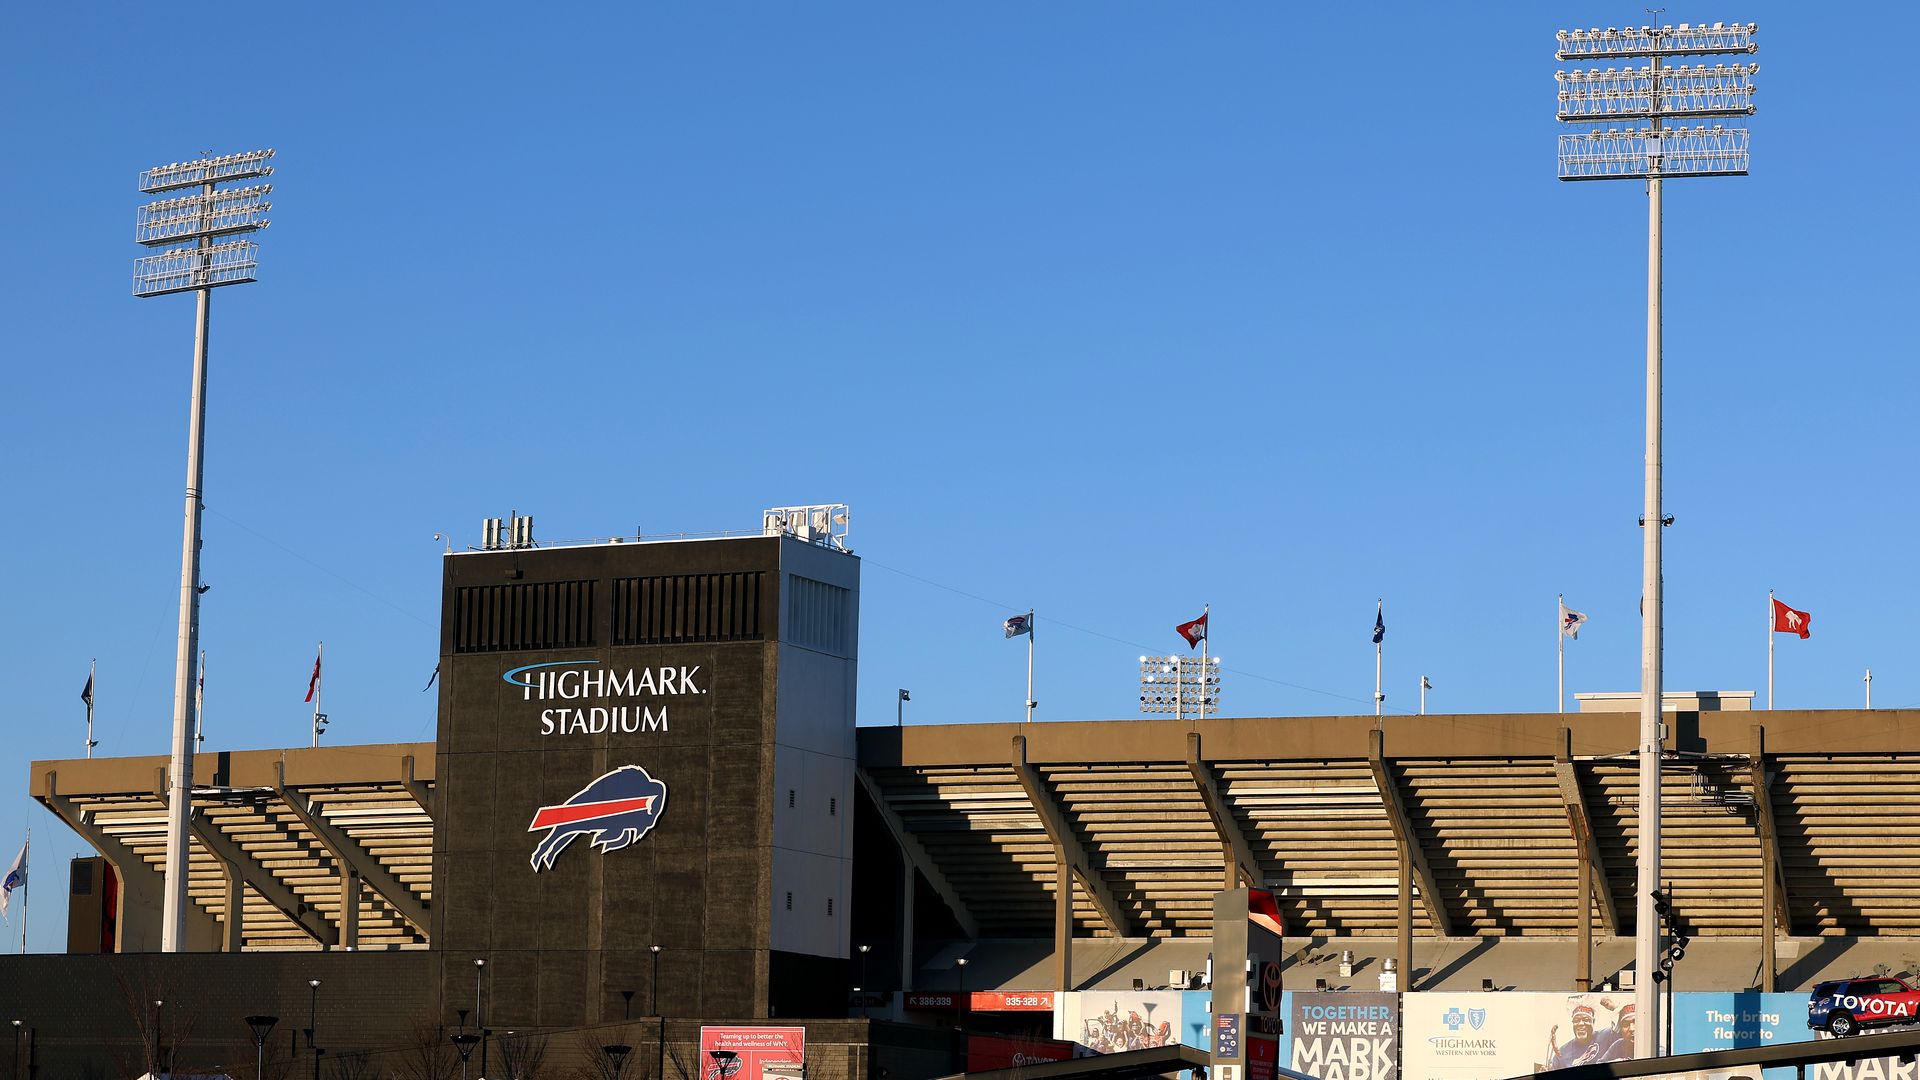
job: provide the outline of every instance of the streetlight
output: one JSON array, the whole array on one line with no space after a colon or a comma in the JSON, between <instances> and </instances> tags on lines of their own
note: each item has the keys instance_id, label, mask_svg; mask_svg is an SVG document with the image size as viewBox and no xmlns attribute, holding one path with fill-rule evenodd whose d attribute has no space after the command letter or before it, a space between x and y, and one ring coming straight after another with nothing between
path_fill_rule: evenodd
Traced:
<instances>
[{"instance_id":1,"label":"streetlight","mask_svg":"<svg viewBox=\"0 0 1920 1080\"><path fill-rule=\"evenodd\" d=\"M620 990L623 1001L623 1022L630 1020L630 1007L635 991L630 989Z\"/></svg>"},{"instance_id":2,"label":"streetlight","mask_svg":"<svg viewBox=\"0 0 1920 1080\"><path fill-rule=\"evenodd\" d=\"M260 248L244 235L266 227L271 184L221 189L219 185L271 176L273 149L158 166L140 174L140 191L154 196L198 187L198 194L172 195L139 208L136 224L136 243L162 251L135 259L133 294L148 297L194 290L197 300L174 696L163 899L162 952L180 952L186 948L193 745L192 702L198 639L201 484L211 289L254 281Z\"/></svg>"},{"instance_id":3,"label":"streetlight","mask_svg":"<svg viewBox=\"0 0 1920 1080\"><path fill-rule=\"evenodd\" d=\"M966 968L969 962L968 957L962 956L957 959L956 964L958 991L956 997L956 1027L963 1027L967 1008L967 1001L964 977Z\"/></svg>"},{"instance_id":4,"label":"streetlight","mask_svg":"<svg viewBox=\"0 0 1920 1080\"><path fill-rule=\"evenodd\" d=\"M19 1073L19 1048L21 1032L23 1024L21 1019L16 1018L11 1021L14 1035L13 1050L11 1061L11 1069L13 1076L17 1080Z\"/></svg>"},{"instance_id":5,"label":"streetlight","mask_svg":"<svg viewBox=\"0 0 1920 1080\"><path fill-rule=\"evenodd\" d=\"M314 1061L313 1080L319 1080L320 1064L320 1054L315 1039L317 1023L317 990L321 981L317 979L310 979L308 984L310 988L310 1012L309 1025L306 1031L309 1043L309 1048L312 1052Z\"/></svg>"},{"instance_id":6,"label":"streetlight","mask_svg":"<svg viewBox=\"0 0 1920 1080\"><path fill-rule=\"evenodd\" d=\"M153 1066L156 1071L160 1070L165 1063L161 1061L164 1049L161 1034L164 1000L157 998L154 1002L155 1009L154 1018L154 1039ZM171 1072L170 1067L166 1071Z\"/></svg>"},{"instance_id":7,"label":"streetlight","mask_svg":"<svg viewBox=\"0 0 1920 1080\"><path fill-rule=\"evenodd\" d=\"M1636 934L1635 1057L1656 1055L1662 1007L1656 980L1648 977L1657 964L1659 937L1653 894L1660 877L1662 661L1662 529L1671 521L1662 515L1662 186L1664 178L1747 174L1748 131L1719 124L1686 127L1684 121L1751 116L1756 64L1662 66L1662 59L1756 53L1756 23L1558 31L1556 56L1560 61L1644 59L1647 67L1558 72L1558 119L1574 125L1645 121L1645 128L1583 130L1559 136L1559 177L1563 180L1644 179L1649 200L1642 596L1642 690L1639 758ZM1666 120L1683 121L1679 128L1664 128Z\"/></svg>"},{"instance_id":8,"label":"streetlight","mask_svg":"<svg viewBox=\"0 0 1920 1080\"><path fill-rule=\"evenodd\" d=\"M1195 716L1204 719L1208 712L1216 710L1220 699L1220 657L1195 657L1172 654L1139 657L1140 687L1140 711L1147 714L1174 714L1177 720Z\"/></svg>"},{"instance_id":9,"label":"streetlight","mask_svg":"<svg viewBox=\"0 0 1920 1080\"><path fill-rule=\"evenodd\" d=\"M476 992L474 1008L474 1022L481 1035L481 1075L483 1080L487 1071L488 1046L486 1037L489 1033L485 1026L482 1005L481 983L486 961L477 957L474 962L476 973Z\"/></svg>"},{"instance_id":10,"label":"streetlight","mask_svg":"<svg viewBox=\"0 0 1920 1080\"><path fill-rule=\"evenodd\" d=\"M278 1021L278 1017L267 1015L251 1015L243 1018L252 1033L256 1046L256 1080L263 1080L264 1070L264 1043Z\"/></svg>"},{"instance_id":11,"label":"streetlight","mask_svg":"<svg viewBox=\"0 0 1920 1080\"><path fill-rule=\"evenodd\" d=\"M462 1078L466 1080L467 1074L468 1062L474 1046L480 1041L480 1035L464 1031L449 1037L460 1057Z\"/></svg>"},{"instance_id":12,"label":"streetlight","mask_svg":"<svg viewBox=\"0 0 1920 1080\"><path fill-rule=\"evenodd\" d=\"M611 1067L613 1080L619 1080L624 1068L624 1062L633 1049L630 1045L621 1044L602 1045L603 1052L606 1056Z\"/></svg>"},{"instance_id":13,"label":"streetlight","mask_svg":"<svg viewBox=\"0 0 1920 1080\"><path fill-rule=\"evenodd\" d=\"M867 959L871 949L871 944L862 944L857 947L860 955L860 986L855 988L857 993L864 993L864 988L867 982ZM868 1012L863 996L861 1001L863 1016Z\"/></svg>"},{"instance_id":14,"label":"streetlight","mask_svg":"<svg viewBox=\"0 0 1920 1080\"><path fill-rule=\"evenodd\" d=\"M657 944L649 945L649 950L652 955L652 979L650 984L649 1003L649 1015L660 1015L657 1006L661 946Z\"/></svg>"}]
</instances>

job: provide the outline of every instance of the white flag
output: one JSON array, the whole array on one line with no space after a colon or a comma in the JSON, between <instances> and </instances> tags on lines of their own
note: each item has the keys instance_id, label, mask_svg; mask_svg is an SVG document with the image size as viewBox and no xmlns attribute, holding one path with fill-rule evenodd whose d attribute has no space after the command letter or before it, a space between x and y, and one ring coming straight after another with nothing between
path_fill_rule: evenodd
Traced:
<instances>
[{"instance_id":1,"label":"white flag","mask_svg":"<svg viewBox=\"0 0 1920 1080\"><path fill-rule=\"evenodd\" d=\"M30 837L20 851L0 886L0 916L6 916L10 905L11 894L15 889L24 887L27 883Z\"/></svg>"},{"instance_id":2,"label":"white flag","mask_svg":"<svg viewBox=\"0 0 1920 1080\"><path fill-rule=\"evenodd\" d=\"M1559 606L1561 633L1570 638L1577 639L1579 628L1588 620L1586 615L1568 608L1562 599Z\"/></svg>"}]
</instances>

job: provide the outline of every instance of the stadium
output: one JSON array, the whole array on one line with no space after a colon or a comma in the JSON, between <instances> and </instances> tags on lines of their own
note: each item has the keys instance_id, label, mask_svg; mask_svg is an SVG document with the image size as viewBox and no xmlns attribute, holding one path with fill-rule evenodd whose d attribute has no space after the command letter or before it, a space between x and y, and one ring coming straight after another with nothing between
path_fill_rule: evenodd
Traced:
<instances>
[{"instance_id":1,"label":"stadium","mask_svg":"<svg viewBox=\"0 0 1920 1080\"><path fill-rule=\"evenodd\" d=\"M1518 1057L1427 1061L1458 1006L1517 1026L1624 1020L1616 999L1632 984L1637 718L1596 695L1574 714L1263 717L855 728L861 561L803 508L746 537L542 547L499 538L443 559L438 732L434 743L200 753L196 767L186 952L159 953L167 775L163 756L34 762L27 790L95 852L71 866L68 954L0 957L0 1015L15 1022L14 1076L104 1076L278 1069L277 1075L571 1075L928 1077L1156 1046L1208 1047L1210 994L1238 973L1215 961L1222 891L1271 895L1283 930L1286 1059L1321 1076L1355 1075L1315 1040L1318 990L1365 1010L1398 1070L1438 1077L1499 1076ZM1790 1011L1816 981L1865 973L1920 974L1920 770L1912 711L1749 711L1739 693L1669 695L1661 843L1677 930L1691 941L1670 985L1703 1016L1745 1015L1720 1044L1811 1038ZM1672 1047L1710 1050L1690 1034L1683 1000ZM277 1018L258 1039L241 1018Z\"/></svg>"}]
</instances>

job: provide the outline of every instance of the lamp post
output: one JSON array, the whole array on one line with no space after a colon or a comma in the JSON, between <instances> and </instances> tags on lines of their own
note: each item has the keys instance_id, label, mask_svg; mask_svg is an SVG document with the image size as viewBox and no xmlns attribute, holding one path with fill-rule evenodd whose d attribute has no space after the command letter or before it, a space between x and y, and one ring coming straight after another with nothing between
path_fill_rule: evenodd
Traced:
<instances>
[{"instance_id":1,"label":"lamp post","mask_svg":"<svg viewBox=\"0 0 1920 1080\"><path fill-rule=\"evenodd\" d=\"M193 290L197 295L194 351L168 797L161 951L184 952L188 898L189 828L193 767L192 703L198 639L201 501L210 299L212 288L254 281L260 249L244 235L266 227L271 185L219 189L221 184L270 176L272 149L159 166L140 174L142 193L169 196L141 207L137 215L136 243L167 249L136 259L132 290L137 297L149 297ZM196 187L196 195L171 194Z\"/></svg>"},{"instance_id":2,"label":"lamp post","mask_svg":"<svg viewBox=\"0 0 1920 1080\"><path fill-rule=\"evenodd\" d=\"M481 1035L481 1076L483 1080L488 1070L488 1045L487 1036L489 1032L485 1025L482 1007L482 976L487 961L481 958L476 958L474 962L476 973L476 992L474 1008L474 1022Z\"/></svg>"},{"instance_id":3,"label":"lamp post","mask_svg":"<svg viewBox=\"0 0 1920 1080\"><path fill-rule=\"evenodd\" d=\"M857 947L860 955L860 986L856 987L856 991L864 993L864 989L867 984L867 961L871 948L871 944L862 944ZM861 1000L863 1015L868 1015L868 1010L863 996Z\"/></svg>"},{"instance_id":4,"label":"lamp post","mask_svg":"<svg viewBox=\"0 0 1920 1080\"><path fill-rule=\"evenodd\" d=\"M263 1080L264 1072L264 1043L278 1021L278 1017L267 1015L250 1015L245 1018L245 1022L249 1028L256 1044L256 1080Z\"/></svg>"},{"instance_id":5,"label":"lamp post","mask_svg":"<svg viewBox=\"0 0 1920 1080\"><path fill-rule=\"evenodd\" d=\"M612 1044L601 1047L607 1058L612 1072L612 1080L620 1080L626 1058L632 1052L632 1046L624 1044Z\"/></svg>"},{"instance_id":6,"label":"lamp post","mask_svg":"<svg viewBox=\"0 0 1920 1080\"><path fill-rule=\"evenodd\" d=\"M714 1069L713 1074L714 1080L729 1080L738 1073L738 1055L736 1051L722 1050L708 1051L714 1062Z\"/></svg>"},{"instance_id":7,"label":"lamp post","mask_svg":"<svg viewBox=\"0 0 1920 1080\"><path fill-rule=\"evenodd\" d=\"M658 1020L656 1071L652 1080L664 1080L664 1069L665 1017L658 1009L657 996L659 981L659 967L661 948L657 943L649 946L653 961L653 971L650 986L650 1011Z\"/></svg>"},{"instance_id":8,"label":"lamp post","mask_svg":"<svg viewBox=\"0 0 1920 1080\"><path fill-rule=\"evenodd\" d=\"M462 1080L466 1080L469 1059L474 1047L481 1040L479 1035L463 1031L449 1037L460 1057Z\"/></svg>"},{"instance_id":9,"label":"lamp post","mask_svg":"<svg viewBox=\"0 0 1920 1080\"><path fill-rule=\"evenodd\" d=\"M154 1018L154 1035L153 1068L156 1074L162 1070L164 1064L162 1060L164 1048L162 1040L162 1023L164 999L157 999L153 1002L155 1007Z\"/></svg>"},{"instance_id":10,"label":"lamp post","mask_svg":"<svg viewBox=\"0 0 1920 1080\"><path fill-rule=\"evenodd\" d=\"M623 1001L623 1022L630 1020L630 1010L631 1002L635 992L630 989L620 990Z\"/></svg>"},{"instance_id":11,"label":"lamp post","mask_svg":"<svg viewBox=\"0 0 1920 1080\"><path fill-rule=\"evenodd\" d=\"M11 1021L14 1037L11 1064L11 1072L14 1080L18 1080L19 1072L19 1053L20 1039L23 1021L16 1018Z\"/></svg>"},{"instance_id":12,"label":"lamp post","mask_svg":"<svg viewBox=\"0 0 1920 1080\"><path fill-rule=\"evenodd\" d=\"M1686 127L1684 122L1751 116L1757 64L1661 66L1664 59L1756 53L1756 23L1682 25L1558 31L1556 56L1560 61L1642 59L1647 67L1558 72L1558 119L1571 125L1644 121L1646 128L1584 130L1559 136L1559 179L1567 180L1631 179L1645 181L1648 198L1648 233L1642 603L1642 687L1639 762L1636 915L1635 1057L1655 1056L1662 1027L1659 987L1652 977L1660 948L1654 894L1660 882L1662 711L1662 530L1672 521L1662 513L1663 179L1748 173L1748 131L1719 124ZM1677 129L1663 127L1669 119L1683 122Z\"/></svg>"},{"instance_id":13,"label":"lamp post","mask_svg":"<svg viewBox=\"0 0 1920 1080\"><path fill-rule=\"evenodd\" d=\"M308 984L310 988L310 1018L306 1032L313 1057L313 1080L319 1080L320 1064L320 1053L317 1047L316 1038L317 1016L317 990L321 981L317 979L310 979Z\"/></svg>"}]
</instances>

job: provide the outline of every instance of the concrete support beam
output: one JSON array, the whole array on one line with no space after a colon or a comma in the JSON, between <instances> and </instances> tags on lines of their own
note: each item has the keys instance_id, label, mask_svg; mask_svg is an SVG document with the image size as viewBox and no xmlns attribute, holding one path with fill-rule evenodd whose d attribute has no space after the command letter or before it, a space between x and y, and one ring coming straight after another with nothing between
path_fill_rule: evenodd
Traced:
<instances>
[{"instance_id":1,"label":"concrete support beam","mask_svg":"<svg viewBox=\"0 0 1920 1080\"><path fill-rule=\"evenodd\" d=\"M224 907L225 913L222 938L222 952L237 953L243 951L244 937L245 880L240 868L232 864L223 863L225 878Z\"/></svg>"},{"instance_id":2,"label":"concrete support beam","mask_svg":"<svg viewBox=\"0 0 1920 1080\"><path fill-rule=\"evenodd\" d=\"M1065 864L1070 876L1077 878L1102 920L1116 937L1128 936L1130 927L1124 910L1094 866L1089 855L1074 833L1064 812L1057 803L1037 770L1028 763L1026 736L1013 736L1012 766L1053 845L1057 864Z\"/></svg>"},{"instance_id":3,"label":"concrete support beam","mask_svg":"<svg viewBox=\"0 0 1920 1080\"><path fill-rule=\"evenodd\" d=\"M402 782L407 792L430 818L434 818L433 789L425 782L415 777L415 757L411 754L401 757ZM284 767L279 775L284 775Z\"/></svg>"},{"instance_id":4,"label":"concrete support beam","mask_svg":"<svg viewBox=\"0 0 1920 1080\"><path fill-rule=\"evenodd\" d=\"M966 937L977 940L981 935L978 924L958 892L896 812L888 805L876 781L863 769L855 769L859 782L893 837L910 871L917 869L950 909Z\"/></svg>"},{"instance_id":5,"label":"concrete support beam","mask_svg":"<svg viewBox=\"0 0 1920 1080\"><path fill-rule=\"evenodd\" d=\"M1057 990L1064 992L1074 990L1072 973L1073 913L1073 873L1064 858L1060 858L1057 853L1056 861L1055 932L1054 945L1056 976L1055 983Z\"/></svg>"},{"instance_id":6,"label":"concrete support beam","mask_svg":"<svg viewBox=\"0 0 1920 1080\"><path fill-rule=\"evenodd\" d=\"M1258 859L1222 795L1210 764L1206 762L1202 754L1200 732L1189 732L1187 736L1187 764L1222 846L1225 866L1223 889L1231 890L1243 886L1260 887L1264 885L1264 876Z\"/></svg>"},{"instance_id":7,"label":"concrete support beam","mask_svg":"<svg viewBox=\"0 0 1920 1080\"><path fill-rule=\"evenodd\" d=\"M202 811L196 810L189 819L189 826L194 836L212 856L231 867L236 867L247 885L324 947L334 947L340 942L337 929L234 841L209 822Z\"/></svg>"},{"instance_id":8,"label":"concrete support beam","mask_svg":"<svg viewBox=\"0 0 1920 1080\"><path fill-rule=\"evenodd\" d=\"M423 936L430 934L427 905L390 871L342 830L325 819L318 806L299 790L287 786L283 762L276 775L279 794L287 807L311 831L334 858L343 882L351 875L359 878Z\"/></svg>"},{"instance_id":9,"label":"concrete support beam","mask_svg":"<svg viewBox=\"0 0 1920 1080\"><path fill-rule=\"evenodd\" d=\"M356 949L359 944L359 919L362 889L360 876L351 866L342 868L340 879L340 896L341 916L339 921L341 945L349 949Z\"/></svg>"},{"instance_id":10,"label":"concrete support beam","mask_svg":"<svg viewBox=\"0 0 1920 1080\"><path fill-rule=\"evenodd\" d=\"M90 822L79 806L59 793L56 771L45 771L43 803L113 866L119 886L115 948L117 952L159 952L163 897L163 874L125 844ZM219 928L215 919L196 903L188 905L189 940L218 940Z\"/></svg>"},{"instance_id":11,"label":"concrete support beam","mask_svg":"<svg viewBox=\"0 0 1920 1080\"><path fill-rule=\"evenodd\" d=\"M1771 784L1766 767L1765 729L1761 724L1752 727L1752 749L1749 768L1749 782L1752 793L1762 861L1762 901L1760 987L1761 992L1774 992L1777 978L1777 937L1781 931L1792 934L1791 908L1771 799Z\"/></svg>"},{"instance_id":12,"label":"concrete support beam","mask_svg":"<svg viewBox=\"0 0 1920 1080\"><path fill-rule=\"evenodd\" d=\"M1576 853L1584 872L1582 880L1582 919L1586 921L1588 900L1598 909L1608 933L1618 937L1622 932L1620 915L1614 900L1598 841L1578 778L1578 771L1571 754L1571 729L1561 728L1556 750L1555 774L1569 824Z\"/></svg>"},{"instance_id":13,"label":"concrete support beam","mask_svg":"<svg viewBox=\"0 0 1920 1080\"><path fill-rule=\"evenodd\" d=\"M1404 802L1384 755L1382 732L1376 728L1369 733L1369 762L1373 777L1402 857L1409 863L1434 934L1445 937L1453 936L1453 926L1412 822L1406 811Z\"/></svg>"}]
</instances>

